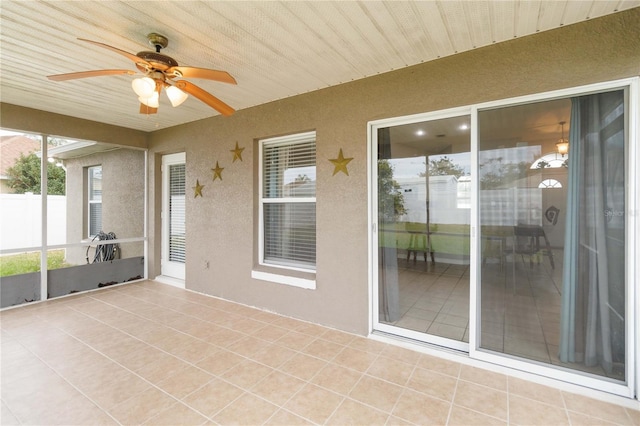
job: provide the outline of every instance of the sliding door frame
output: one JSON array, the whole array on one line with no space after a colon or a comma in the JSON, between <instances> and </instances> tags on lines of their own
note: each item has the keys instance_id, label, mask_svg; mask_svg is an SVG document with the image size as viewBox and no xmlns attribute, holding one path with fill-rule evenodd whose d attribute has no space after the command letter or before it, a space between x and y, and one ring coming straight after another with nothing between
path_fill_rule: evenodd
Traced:
<instances>
[{"instance_id":1,"label":"sliding door frame","mask_svg":"<svg viewBox=\"0 0 640 426\"><path fill-rule=\"evenodd\" d=\"M638 381L637 358L639 347L636 326L640 304L638 297L638 290L633 285L639 279L637 263L630 260L637 258L639 238L635 237L638 232L638 199L631 194L638 194L640 176L638 172L639 156L638 148L634 142L638 140L638 78L594 84L485 103L472 106L472 173L478 162L479 143L478 130L478 111L586 95L615 90L625 90L626 118L628 133L626 142L628 171L625 177L628 183L626 196L627 212L636 212L636 214L627 214L626 227L627 244L625 281L626 289L626 308L628 316L625 320L626 363L625 370L627 380L625 384L605 378L600 378L546 364L480 348L479 334L480 330L481 277L479 267L473 276L471 288L475 291L475 312L470 334L470 357L476 359L518 370L521 370L627 397L634 397ZM476 178L472 183L472 233L477 236L480 228L479 217L479 183ZM477 238L472 241L474 254L478 260L480 253L480 245Z\"/></svg>"},{"instance_id":2,"label":"sliding door frame","mask_svg":"<svg viewBox=\"0 0 640 426\"><path fill-rule=\"evenodd\" d=\"M640 257L640 201L637 196L640 192L640 147L638 142L640 137L640 77L634 77L494 101L434 112L372 121L368 123L368 183L369 201L368 218L370 231L368 236L369 250L369 293L370 307L369 324L371 333L389 334L419 341L424 344L456 349L467 353L470 358L492 364L590 388L629 398L638 398L640 378L640 367L638 357L640 350L637 322L640 317L640 287L640 264L631 260ZM480 348L480 324L481 280L479 262L481 258L479 238L479 197L478 166L479 147L478 124L478 111L590 94L621 89L625 91L627 140L625 148L628 170L626 176L627 187L625 196L627 208L626 223L626 260L625 264L626 306L627 316L625 320L626 363L625 368L626 383L597 377L551 365ZM469 344L451 346L450 339L424 339L425 334L416 332L398 333L398 328L385 324L381 324L379 319L378 272L377 161L377 130L384 127L470 114L471 124L471 176L477 177L471 182L470 281Z\"/></svg>"},{"instance_id":3,"label":"sliding door frame","mask_svg":"<svg viewBox=\"0 0 640 426\"><path fill-rule=\"evenodd\" d=\"M402 328L380 322L379 316L378 277L377 270L378 266L378 224L377 209L378 203L377 178L377 159L378 129L393 126L398 126L471 115L471 107L459 107L440 111L374 121L369 123L368 130L368 146L370 163L369 164L369 221L370 225L369 242L369 250L371 262L370 275L370 287L371 313L370 318L372 330L434 345L467 353L469 352L469 343L465 342ZM473 250L471 250L470 257L471 275L476 261L473 256ZM471 231L471 247L473 247L473 231ZM470 220L473 225L473 212ZM474 177L473 165L471 173Z\"/></svg>"}]
</instances>

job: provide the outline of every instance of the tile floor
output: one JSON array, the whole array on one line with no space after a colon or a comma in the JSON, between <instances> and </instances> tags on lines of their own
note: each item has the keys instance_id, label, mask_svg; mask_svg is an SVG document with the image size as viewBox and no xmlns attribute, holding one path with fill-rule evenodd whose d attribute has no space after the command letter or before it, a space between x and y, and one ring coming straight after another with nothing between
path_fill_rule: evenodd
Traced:
<instances>
[{"instance_id":1,"label":"tile floor","mask_svg":"<svg viewBox=\"0 0 640 426\"><path fill-rule=\"evenodd\" d=\"M124 285L1 312L1 424L24 424L99 425L103 424L192 425L214 424L275 425L317 424L405 425L554 424L581 425L640 425L640 412L440 358L152 282L143 282Z\"/></svg>"},{"instance_id":2,"label":"tile floor","mask_svg":"<svg viewBox=\"0 0 640 426\"><path fill-rule=\"evenodd\" d=\"M481 313L482 347L490 350L544 363L558 365L624 381L624 366L616 366L612 373L607 374L601 367L588 367L578 364L562 364L559 359L560 320L562 269L562 250L554 249L555 269L543 255L530 266L528 257L516 256L514 265L511 256L502 263L490 260L482 265L482 309ZM469 266L426 262L420 259L407 261L402 254L398 259L398 275L400 298L400 316L397 320L389 323L398 327L466 342L469 342Z\"/></svg>"}]
</instances>

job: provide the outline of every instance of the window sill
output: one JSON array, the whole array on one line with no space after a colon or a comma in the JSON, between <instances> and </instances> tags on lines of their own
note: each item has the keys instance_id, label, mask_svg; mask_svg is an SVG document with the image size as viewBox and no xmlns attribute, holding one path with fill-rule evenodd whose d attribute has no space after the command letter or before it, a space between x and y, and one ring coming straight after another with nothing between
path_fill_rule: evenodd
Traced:
<instances>
[{"instance_id":1,"label":"window sill","mask_svg":"<svg viewBox=\"0 0 640 426\"><path fill-rule=\"evenodd\" d=\"M285 275L271 273L260 271L252 270L251 275L252 278L264 281L272 282L280 284L288 285L305 289L316 290L316 283L315 279L309 279Z\"/></svg>"}]
</instances>

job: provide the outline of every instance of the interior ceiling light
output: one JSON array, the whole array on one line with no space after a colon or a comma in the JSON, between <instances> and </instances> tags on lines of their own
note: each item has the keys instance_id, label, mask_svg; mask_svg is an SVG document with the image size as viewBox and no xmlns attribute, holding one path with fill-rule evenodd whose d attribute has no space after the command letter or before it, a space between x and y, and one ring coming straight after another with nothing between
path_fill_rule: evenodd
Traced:
<instances>
[{"instance_id":1,"label":"interior ceiling light","mask_svg":"<svg viewBox=\"0 0 640 426\"><path fill-rule=\"evenodd\" d=\"M556 143L556 151L564 157L568 152L569 146L569 140L564 138L564 127L565 121L558 122L561 126L561 137Z\"/></svg>"}]
</instances>

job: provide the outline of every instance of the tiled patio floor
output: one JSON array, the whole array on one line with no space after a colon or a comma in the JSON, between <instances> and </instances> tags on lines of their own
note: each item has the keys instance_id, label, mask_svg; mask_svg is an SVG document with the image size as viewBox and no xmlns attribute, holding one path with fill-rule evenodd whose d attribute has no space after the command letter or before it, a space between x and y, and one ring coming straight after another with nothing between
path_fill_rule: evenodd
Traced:
<instances>
[{"instance_id":1,"label":"tiled patio floor","mask_svg":"<svg viewBox=\"0 0 640 426\"><path fill-rule=\"evenodd\" d=\"M153 282L144 281L1 312L1 424L71 424L88 425L263 424L462 425L501 424L640 425L640 412L626 408L365 338L265 312Z\"/></svg>"}]
</instances>

